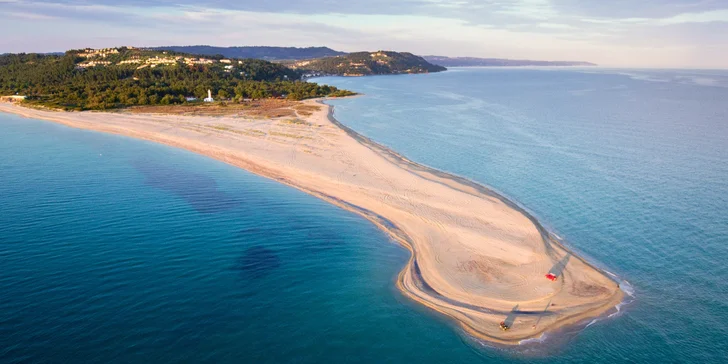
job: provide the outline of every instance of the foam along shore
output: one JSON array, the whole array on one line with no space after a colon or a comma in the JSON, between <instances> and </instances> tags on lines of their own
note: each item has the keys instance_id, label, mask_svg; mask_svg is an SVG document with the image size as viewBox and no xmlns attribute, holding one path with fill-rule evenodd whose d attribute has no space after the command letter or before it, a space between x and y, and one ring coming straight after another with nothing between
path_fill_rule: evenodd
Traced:
<instances>
[{"instance_id":1,"label":"foam along shore","mask_svg":"<svg viewBox=\"0 0 728 364\"><path fill-rule=\"evenodd\" d=\"M331 107L309 100L304 103L307 111L294 119L289 117L261 119L238 116L215 117L125 113L43 111L0 102L0 111L37 119L53 121L73 127L117 134L153 141L199 153L294 187L363 216L371 221L412 252L411 257L397 278L397 284L406 296L451 318L472 336L493 343L516 345L522 340L539 337L544 333L598 317L614 309L624 297L617 283L602 271L570 252L557 241L531 216L517 205L476 183L414 163L341 125L331 116ZM556 282L544 277L548 272L557 273ZM504 321L510 329L503 331L500 326Z\"/></svg>"}]
</instances>

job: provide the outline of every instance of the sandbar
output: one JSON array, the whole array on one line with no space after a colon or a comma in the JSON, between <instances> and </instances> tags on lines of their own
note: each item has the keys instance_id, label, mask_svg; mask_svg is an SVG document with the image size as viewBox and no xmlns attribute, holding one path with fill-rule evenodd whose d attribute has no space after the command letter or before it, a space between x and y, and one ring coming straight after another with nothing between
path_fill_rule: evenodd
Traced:
<instances>
[{"instance_id":1,"label":"sandbar","mask_svg":"<svg viewBox=\"0 0 728 364\"><path fill-rule=\"evenodd\" d=\"M365 217L410 251L410 257L397 278L397 287L408 297L450 318L473 337L492 343L511 345L600 316L614 309L624 298L618 282L603 271L570 251L523 208L480 184L415 163L342 125L332 115L332 107L315 100L303 101L304 109L293 108L296 117L251 117L244 115L214 116L195 116L130 112L63 112L28 108L9 103L0 103L0 111L64 124L68 126L122 135L156 142L202 154L293 187ZM557 273L556 282L545 278L548 272ZM506 320L510 329L505 331L498 325Z\"/></svg>"}]
</instances>

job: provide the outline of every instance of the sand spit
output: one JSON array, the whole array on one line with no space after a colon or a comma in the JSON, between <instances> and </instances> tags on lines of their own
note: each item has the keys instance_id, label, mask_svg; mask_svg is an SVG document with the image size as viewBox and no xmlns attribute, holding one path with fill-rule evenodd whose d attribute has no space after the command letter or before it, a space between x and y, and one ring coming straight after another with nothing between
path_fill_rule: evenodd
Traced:
<instances>
[{"instance_id":1,"label":"sand spit","mask_svg":"<svg viewBox=\"0 0 728 364\"><path fill-rule=\"evenodd\" d=\"M306 100L307 113L299 113L295 119L289 117L269 119L249 118L242 116L188 116L129 113L73 112L56 112L25 108L14 104L0 103L0 111L37 119L49 120L74 127L130 136L185 149L208 156L291 186L364 216L412 252L410 260L398 276L397 286L410 298L453 319L472 336L494 343L511 345L605 314L622 301L623 294L616 282L603 272L567 250L531 215L517 205L477 183L417 164L343 126L332 117L330 107ZM554 283L544 277L548 272L556 272L559 278ZM511 328L504 332L498 325L505 320Z\"/></svg>"}]
</instances>

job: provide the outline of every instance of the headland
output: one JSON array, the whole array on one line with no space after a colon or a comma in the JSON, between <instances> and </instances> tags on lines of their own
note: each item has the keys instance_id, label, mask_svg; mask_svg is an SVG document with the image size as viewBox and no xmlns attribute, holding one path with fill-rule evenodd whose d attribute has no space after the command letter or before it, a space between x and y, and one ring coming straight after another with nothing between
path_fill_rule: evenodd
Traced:
<instances>
[{"instance_id":1,"label":"headland","mask_svg":"<svg viewBox=\"0 0 728 364\"><path fill-rule=\"evenodd\" d=\"M166 110L141 109L136 112L64 112L26 108L16 104L0 103L0 111L59 123L73 127L128 136L160 143L202 154L296 188L365 217L411 251L411 257L397 278L397 285L407 297L451 318L472 336L492 343L511 345L600 316L613 309L624 299L619 284L604 272L568 250L527 211L492 190L471 181L415 163L344 126L333 118L331 107L313 100L287 105L288 112L272 115L238 113L230 115L185 115ZM550 272L555 280L545 278Z\"/></svg>"}]
</instances>

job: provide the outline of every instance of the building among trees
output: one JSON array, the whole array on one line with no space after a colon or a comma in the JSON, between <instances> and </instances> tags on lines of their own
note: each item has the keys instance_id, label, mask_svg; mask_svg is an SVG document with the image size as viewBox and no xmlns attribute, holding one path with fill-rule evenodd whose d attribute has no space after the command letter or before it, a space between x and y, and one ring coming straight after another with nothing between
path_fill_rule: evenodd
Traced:
<instances>
[{"instance_id":1,"label":"building among trees","mask_svg":"<svg viewBox=\"0 0 728 364\"><path fill-rule=\"evenodd\" d=\"M214 99L212 97L211 90L208 89L208 97L203 100L205 102L214 102Z\"/></svg>"}]
</instances>

